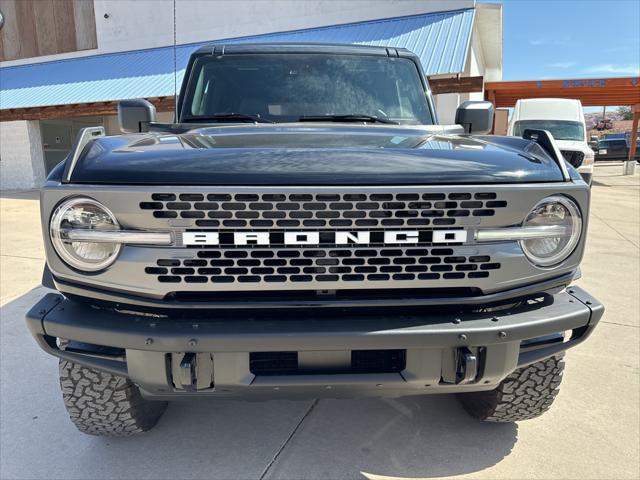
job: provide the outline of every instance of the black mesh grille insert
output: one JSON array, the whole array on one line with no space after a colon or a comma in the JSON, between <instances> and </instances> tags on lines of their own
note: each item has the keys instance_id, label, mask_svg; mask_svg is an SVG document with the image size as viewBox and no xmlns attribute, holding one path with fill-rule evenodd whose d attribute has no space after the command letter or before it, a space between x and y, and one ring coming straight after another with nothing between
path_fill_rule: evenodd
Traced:
<instances>
[{"instance_id":1,"label":"black mesh grille insert","mask_svg":"<svg viewBox=\"0 0 640 480\"><path fill-rule=\"evenodd\" d=\"M562 150L561 152L566 161L576 168L580 166L584 159L584 153L579 151Z\"/></svg>"},{"instance_id":2,"label":"black mesh grille insert","mask_svg":"<svg viewBox=\"0 0 640 480\"><path fill-rule=\"evenodd\" d=\"M345 288L354 283L366 281L434 281L441 279L485 278L490 276L490 272L501 267L500 263L492 262L489 255L457 255L455 247L431 248L417 246L396 248L290 248L204 249L197 250L198 259L159 259L156 264L145 266L145 273L154 276L159 282L180 283L273 283L345 282Z\"/></svg>"},{"instance_id":3,"label":"black mesh grille insert","mask_svg":"<svg viewBox=\"0 0 640 480\"><path fill-rule=\"evenodd\" d=\"M247 193L238 194L152 193L147 201L140 202L139 208L148 211L156 218L176 218L195 219L195 226L242 229L267 228L299 228L320 227L337 228L447 226L459 224L458 219L470 217L483 217L496 215L496 209L506 208L506 201L495 201L498 194L491 192L477 193L456 192L452 193L399 193L281 194Z\"/></svg>"},{"instance_id":4,"label":"black mesh grille insert","mask_svg":"<svg viewBox=\"0 0 640 480\"><path fill-rule=\"evenodd\" d=\"M298 353L294 351L270 352L250 352L250 372L257 376L288 375L296 375L303 374L307 375L338 374L356 373L361 374L386 373L397 373L405 369L406 363L406 350L353 350L351 354L351 365L343 368L320 367L312 370L300 370L298 364Z\"/></svg>"},{"instance_id":5,"label":"black mesh grille insert","mask_svg":"<svg viewBox=\"0 0 640 480\"><path fill-rule=\"evenodd\" d=\"M352 362L351 369L352 373L395 373L404 370L406 363L406 350L356 350L352 352L351 358Z\"/></svg>"},{"instance_id":6,"label":"black mesh grille insert","mask_svg":"<svg viewBox=\"0 0 640 480\"><path fill-rule=\"evenodd\" d=\"M255 375L289 375L296 374L298 370L298 363L297 352L284 351L282 352L254 352L250 353L250 371Z\"/></svg>"}]
</instances>

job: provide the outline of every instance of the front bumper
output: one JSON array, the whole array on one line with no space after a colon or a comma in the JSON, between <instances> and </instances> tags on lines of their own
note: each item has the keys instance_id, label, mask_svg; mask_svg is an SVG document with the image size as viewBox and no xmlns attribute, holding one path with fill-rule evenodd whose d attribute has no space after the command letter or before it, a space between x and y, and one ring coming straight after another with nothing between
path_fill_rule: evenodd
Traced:
<instances>
[{"instance_id":1,"label":"front bumper","mask_svg":"<svg viewBox=\"0 0 640 480\"><path fill-rule=\"evenodd\" d=\"M58 294L48 294L26 314L27 325L41 347L50 354L93 368L129 377L140 386L145 396L158 398L201 395L276 397L391 395L460 392L492 389L513 370L563 351L585 340L602 316L604 308L598 301L577 286L555 295L544 295L512 309L499 312L463 313L425 309L421 313L353 315L338 309L304 310L299 314L242 317L229 313L209 318L128 313L96 308L71 301ZM393 372L383 371L353 372L343 363L339 372L326 366L343 360L356 351L390 351L402 351L403 367ZM309 369L279 374L255 374L251 357L261 352L294 353ZM570 337L558 335L571 330Z\"/></svg>"}]
</instances>

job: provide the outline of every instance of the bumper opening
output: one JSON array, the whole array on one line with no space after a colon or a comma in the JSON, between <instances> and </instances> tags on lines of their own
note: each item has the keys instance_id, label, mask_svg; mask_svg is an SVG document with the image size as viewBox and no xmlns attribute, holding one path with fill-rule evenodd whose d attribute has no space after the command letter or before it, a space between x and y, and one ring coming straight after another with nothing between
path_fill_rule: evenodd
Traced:
<instances>
[{"instance_id":1,"label":"bumper opening","mask_svg":"<svg viewBox=\"0 0 640 480\"><path fill-rule=\"evenodd\" d=\"M342 351L301 352L293 351L267 352L250 352L250 372L257 376L282 375L308 375L343 374L399 373L406 368L406 350L394 349L396 350L364 350Z\"/></svg>"}]
</instances>

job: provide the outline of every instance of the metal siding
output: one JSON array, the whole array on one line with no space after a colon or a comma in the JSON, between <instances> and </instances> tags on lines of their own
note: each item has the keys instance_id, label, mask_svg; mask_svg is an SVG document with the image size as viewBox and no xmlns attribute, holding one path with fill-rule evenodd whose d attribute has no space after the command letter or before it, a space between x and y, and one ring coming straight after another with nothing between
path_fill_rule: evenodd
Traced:
<instances>
[{"instance_id":1,"label":"metal siding","mask_svg":"<svg viewBox=\"0 0 640 480\"><path fill-rule=\"evenodd\" d=\"M174 94L173 61L173 50L171 46L153 49L106 54L4 68L0 75L0 109L72 104L146 97L170 96ZM463 72L469 47L475 9L461 10L379 20L215 41L215 43L278 42L317 42L399 47L406 48L419 56L425 71L428 75ZM213 42L177 46L178 86L180 85L189 56L196 48Z\"/></svg>"}]
</instances>

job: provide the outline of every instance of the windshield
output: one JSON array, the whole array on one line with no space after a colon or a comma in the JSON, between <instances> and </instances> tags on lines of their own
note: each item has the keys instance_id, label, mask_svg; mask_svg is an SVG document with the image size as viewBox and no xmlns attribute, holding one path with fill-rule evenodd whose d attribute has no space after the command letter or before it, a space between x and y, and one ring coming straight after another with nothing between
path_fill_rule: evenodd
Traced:
<instances>
[{"instance_id":1,"label":"windshield","mask_svg":"<svg viewBox=\"0 0 640 480\"><path fill-rule=\"evenodd\" d=\"M514 136L522 136L526 129L548 130L556 140L560 140L585 141L585 134L583 126L580 122L552 120L526 120L524 121L517 121L514 126Z\"/></svg>"},{"instance_id":2,"label":"windshield","mask_svg":"<svg viewBox=\"0 0 640 480\"><path fill-rule=\"evenodd\" d=\"M302 117L351 115L368 116L404 124L432 124L426 93L415 64L411 59L364 55L310 54L241 54L216 57L210 56L198 58L194 66L183 109L183 121L206 121L217 115L217 121L246 121L251 119L238 117L238 114L258 116L266 121L281 122L297 121ZM234 114L235 118L227 115L222 118L222 114Z\"/></svg>"}]
</instances>

